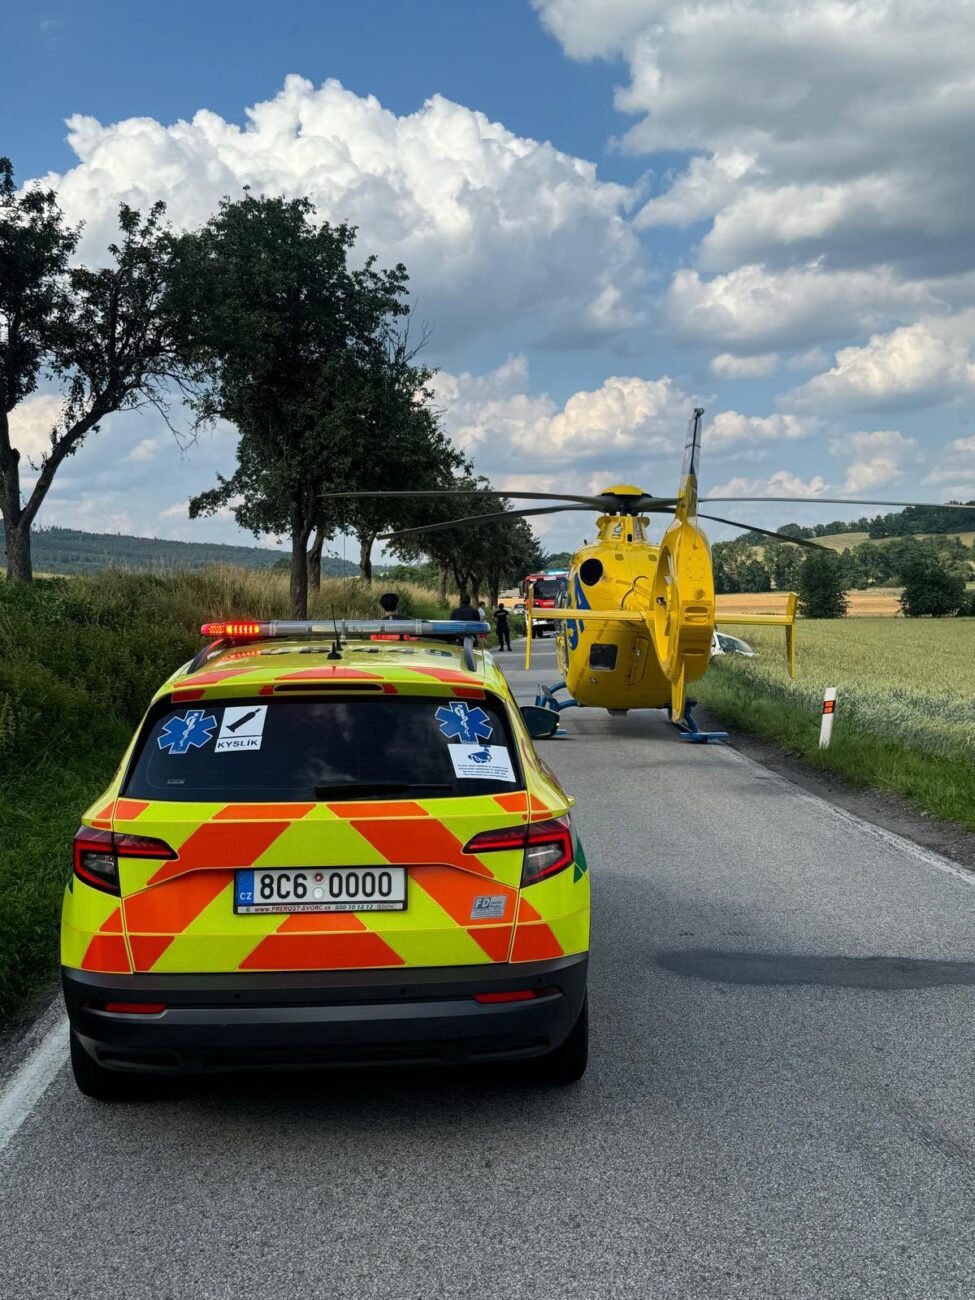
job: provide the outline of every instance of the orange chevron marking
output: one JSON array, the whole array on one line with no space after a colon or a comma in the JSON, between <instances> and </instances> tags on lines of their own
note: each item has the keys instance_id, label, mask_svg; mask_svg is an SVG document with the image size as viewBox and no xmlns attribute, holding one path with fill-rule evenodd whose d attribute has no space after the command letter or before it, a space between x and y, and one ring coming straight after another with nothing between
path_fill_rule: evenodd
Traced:
<instances>
[{"instance_id":1,"label":"orange chevron marking","mask_svg":"<svg viewBox=\"0 0 975 1300\"><path fill-rule=\"evenodd\" d=\"M526 791L516 793L495 795L494 800L501 808L508 812L526 814L528 806Z\"/></svg>"},{"instance_id":2,"label":"orange chevron marking","mask_svg":"<svg viewBox=\"0 0 975 1300\"><path fill-rule=\"evenodd\" d=\"M515 937L511 958L512 962L542 960L563 956L563 950L549 926L543 923L524 925L520 923L515 927Z\"/></svg>"},{"instance_id":3,"label":"orange chevron marking","mask_svg":"<svg viewBox=\"0 0 975 1300\"><path fill-rule=\"evenodd\" d=\"M430 813L417 803L406 801L387 802L369 801L354 802L328 803L327 807L339 817L347 820L385 818L399 817L405 819L430 817Z\"/></svg>"},{"instance_id":4,"label":"orange chevron marking","mask_svg":"<svg viewBox=\"0 0 975 1300\"><path fill-rule=\"evenodd\" d=\"M218 669L193 675L191 679L182 679L191 681L193 688L200 686L211 685L227 679L239 676L253 670L253 668L231 668L229 669Z\"/></svg>"},{"instance_id":5,"label":"orange chevron marking","mask_svg":"<svg viewBox=\"0 0 975 1300\"><path fill-rule=\"evenodd\" d=\"M182 932L213 900L232 881L232 872L228 870L200 871L146 889L124 900L126 927L130 934L160 933L172 936Z\"/></svg>"},{"instance_id":6,"label":"orange chevron marking","mask_svg":"<svg viewBox=\"0 0 975 1300\"><path fill-rule=\"evenodd\" d=\"M268 822L203 823L180 848L178 860L164 862L147 884L154 885L193 870L219 868L242 868L251 866L290 825L290 821L266 821Z\"/></svg>"},{"instance_id":7,"label":"orange chevron marking","mask_svg":"<svg viewBox=\"0 0 975 1300\"><path fill-rule=\"evenodd\" d=\"M137 818L151 805L146 801L119 798L116 802L114 815L116 819L125 820L131 820Z\"/></svg>"},{"instance_id":8,"label":"orange chevron marking","mask_svg":"<svg viewBox=\"0 0 975 1300\"><path fill-rule=\"evenodd\" d=\"M455 669L416 666L410 665L410 671L425 675L442 682L451 683L461 683L482 690L476 679L471 674Z\"/></svg>"},{"instance_id":9,"label":"orange chevron marking","mask_svg":"<svg viewBox=\"0 0 975 1300\"><path fill-rule=\"evenodd\" d=\"M537 922L542 920L540 913L531 905L526 898L522 895L519 900L519 907L517 920L519 924Z\"/></svg>"},{"instance_id":10,"label":"orange chevron marking","mask_svg":"<svg viewBox=\"0 0 975 1300\"><path fill-rule=\"evenodd\" d=\"M391 863L411 865L437 863L452 866L493 880L493 872L474 855L463 853L461 843L440 821L431 818L406 822L391 819L373 821L353 819L350 824Z\"/></svg>"},{"instance_id":11,"label":"orange chevron marking","mask_svg":"<svg viewBox=\"0 0 975 1300\"><path fill-rule=\"evenodd\" d=\"M300 803L274 804L262 803L260 804L228 804L214 814L213 821L239 820L243 821L258 820L276 820L289 818L297 820L305 816L317 806L315 803Z\"/></svg>"},{"instance_id":12,"label":"orange chevron marking","mask_svg":"<svg viewBox=\"0 0 975 1300\"><path fill-rule=\"evenodd\" d=\"M460 926L479 928L485 925L497 926L498 918L490 918L485 921L472 921L471 912L475 898L484 891L484 882L479 878L451 867L432 865L416 865L409 872L411 882L419 884ZM510 887L494 883L492 889L506 896L506 914L502 920L507 920L509 928L514 919L513 901L517 891Z\"/></svg>"},{"instance_id":13,"label":"orange chevron marking","mask_svg":"<svg viewBox=\"0 0 975 1300\"><path fill-rule=\"evenodd\" d=\"M121 907L118 907L106 920L99 929L99 933L117 933L121 934L123 930L122 922Z\"/></svg>"},{"instance_id":14,"label":"orange chevron marking","mask_svg":"<svg viewBox=\"0 0 975 1300\"><path fill-rule=\"evenodd\" d=\"M314 970L401 966L405 961L375 933L281 934L276 932L264 938L240 964L240 970L266 969L271 970Z\"/></svg>"},{"instance_id":15,"label":"orange chevron marking","mask_svg":"<svg viewBox=\"0 0 975 1300\"><path fill-rule=\"evenodd\" d=\"M125 942L121 935L99 933L92 937L81 964L81 969L86 970L111 973L129 973L131 969Z\"/></svg>"},{"instance_id":16,"label":"orange chevron marking","mask_svg":"<svg viewBox=\"0 0 975 1300\"><path fill-rule=\"evenodd\" d=\"M104 808L100 810L92 820L97 820L101 822L108 820L112 817L116 801L113 798Z\"/></svg>"},{"instance_id":17,"label":"orange chevron marking","mask_svg":"<svg viewBox=\"0 0 975 1300\"><path fill-rule=\"evenodd\" d=\"M490 959L495 962L502 962L507 960L511 942L512 926L495 926L488 928L468 929L467 931L471 936L482 948Z\"/></svg>"},{"instance_id":18,"label":"orange chevron marking","mask_svg":"<svg viewBox=\"0 0 975 1300\"><path fill-rule=\"evenodd\" d=\"M135 935L130 937L130 946L133 957L134 970L141 972L150 971L163 952L173 943L173 936L160 936L156 935L146 936Z\"/></svg>"},{"instance_id":19,"label":"orange chevron marking","mask_svg":"<svg viewBox=\"0 0 975 1300\"><path fill-rule=\"evenodd\" d=\"M366 926L353 913L296 913L288 915L276 929L276 934L295 933L365 932Z\"/></svg>"}]
</instances>

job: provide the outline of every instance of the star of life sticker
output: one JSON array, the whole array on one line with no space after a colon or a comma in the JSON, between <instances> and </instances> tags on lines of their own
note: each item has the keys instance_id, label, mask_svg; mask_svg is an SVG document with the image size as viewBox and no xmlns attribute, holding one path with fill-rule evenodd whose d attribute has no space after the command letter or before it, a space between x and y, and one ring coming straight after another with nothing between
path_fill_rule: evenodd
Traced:
<instances>
[{"instance_id":1,"label":"star of life sticker","mask_svg":"<svg viewBox=\"0 0 975 1300\"><path fill-rule=\"evenodd\" d=\"M182 717L171 718L166 724L158 738L158 745L161 750L168 749L171 755L184 755L192 748L203 748L210 742L217 725L216 717L211 714L207 715L203 709L190 710Z\"/></svg>"},{"instance_id":2,"label":"star of life sticker","mask_svg":"<svg viewBox=\"0 0 975 1300\"><path fill-rule=\"evenodd\" d=\"M441 706L436 709L435 715L440 724L440 731L450 740L456 739L466 744L475 744L480 741L487 741L493 733L493 728L490 724L487 713L480 707L470 708L464 701L451 701L450 706Z\"/></svg>"}]
</instances>

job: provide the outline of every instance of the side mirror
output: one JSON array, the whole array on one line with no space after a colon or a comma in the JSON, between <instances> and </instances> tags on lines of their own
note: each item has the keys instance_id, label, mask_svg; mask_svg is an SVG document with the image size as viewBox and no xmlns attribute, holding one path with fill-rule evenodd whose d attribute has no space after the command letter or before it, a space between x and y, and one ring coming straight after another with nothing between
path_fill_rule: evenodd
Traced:
<instances>
[{"instance_id":1,"label":"side mirror","mask_svg":"<svg viewBox=\"0 0 975 1300\"><path fill-rule=\"evenodd\" d=\"M554 735L559 726L559 716L556 711L535 705L526 705L521 707L521 713L529 734L533 740L537 739L548 738Z\"/></svg>"}]
</instances>

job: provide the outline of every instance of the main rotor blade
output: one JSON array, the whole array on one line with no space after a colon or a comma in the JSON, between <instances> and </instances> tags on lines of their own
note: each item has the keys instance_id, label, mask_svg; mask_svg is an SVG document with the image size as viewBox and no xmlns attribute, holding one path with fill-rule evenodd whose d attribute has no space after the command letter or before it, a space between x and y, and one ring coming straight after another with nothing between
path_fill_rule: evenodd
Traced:
<instances>
[{"instance_id":1,"label":"main rotor blade","mask_svg":"<svg viewBox=\"0 0 975 1300\"><path fill-rule=\"evenodd\" d=\"M832 548L828 547L803 539L786 536L757 526L702 513L699 517L764 535L781 542L787 542L817 550L832 551Z\"/></svg>"},{"instance_id":2,"label":"main rotor blade","mask_svg":"<svg viewBox=\"0 0 975 1300\"><path fill-rule=\"evenodd\" d=\"M578 503L600 512L638 514L670 511L677 505L677 498L657 498L645 493L639 496L617 495L609 492L593 496L487 488L470 489L371 490L322 494L324 499L426 498L463 498L492 496L508 499L540 500Z\"/></svg>"},{"instance_id":3,"label":"main rotor blade","mask_svg":"<svg viewBox=\"0 0 975 1300\"><path fill-rule=\"evenodd\" d=\"M809 497L787 497L769 496L767 497L718 497L701 499L699 504L708 504L732 502L787 502L793 504L830 504L887 506L899 508L915 506L943 508L974 511L975 507L971 504L909 501L885 501L861 499Z\"/></svg>"},{"instance_id":4,"label":"main rotor blade","mask_svg":"<svg viewBox=\"0 0 975 1300\"><path fill-rule=\"evenodd\" d=\"M511 491L491 488L479 489L431 489L405 490L371 490L327 493L323 494L324 499L402 498L467 497L481 497L491 495L504 498L519 499L529 499L576 502L584 504L594 509L601 509L605 502L605 498L561 493Z\"/></svg>"},{"instance_id":5,"label":"main rotor blade","mask_svg":"<svg viewBox=\"0 0 975 1300\"><path fill-rule=\"evenodd\" d=\"M519 517L543 515L565 512L581 512L590 513L590 506L581 506L564 505L559 506L502 511L475 516L471 516L400 530L387 534L378 535L377 540L395 540L415 534L424 534L469 525L476 525Z\"/></svg>"}]
</instances>

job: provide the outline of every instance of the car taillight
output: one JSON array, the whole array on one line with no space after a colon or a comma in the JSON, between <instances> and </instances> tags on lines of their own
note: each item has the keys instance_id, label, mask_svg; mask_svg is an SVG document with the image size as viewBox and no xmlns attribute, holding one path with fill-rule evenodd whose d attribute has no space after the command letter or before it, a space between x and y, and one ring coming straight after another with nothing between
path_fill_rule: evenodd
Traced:
<instances>
[{"instance_id":1,"label":"car taillight","mask_svg":"<svg viewBox=\"0 0 975 1300\"><path fill-rule=\"evenodd\" d=\"M90 886L112 894L119 894L118 856L124 856L173 861L178 855L165 841L150 837L123 833L119 834L82 825L74 838L73 855L73 869L76 876Z\"/></svg>"},{"instance_id":2,"label":"car taillight","mask_svg":"<svg viewBox=\"0 0 975 1300\"><path fill-rule=\"evenodd\" d=\"M574 859L570 817L566 814L558 818L530 824L484 832L473 837L464 847L464 852L478 854L523 848L522 887L531 884L555 874L569 865Z\"/></svg>"}]
</instances>

